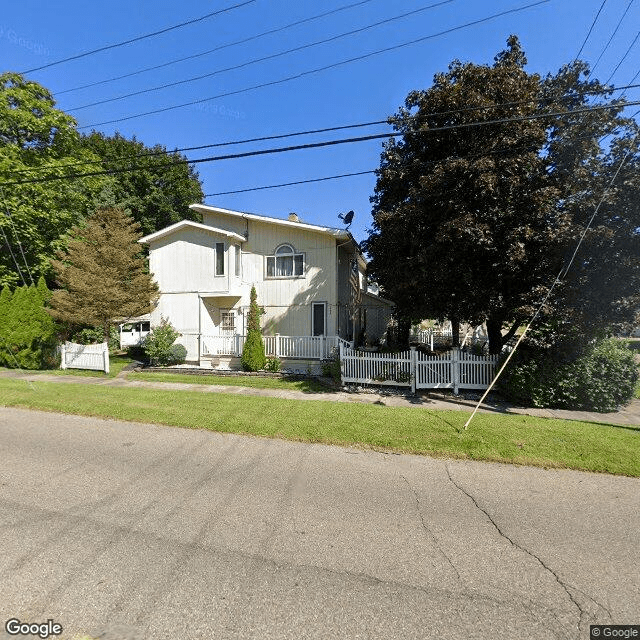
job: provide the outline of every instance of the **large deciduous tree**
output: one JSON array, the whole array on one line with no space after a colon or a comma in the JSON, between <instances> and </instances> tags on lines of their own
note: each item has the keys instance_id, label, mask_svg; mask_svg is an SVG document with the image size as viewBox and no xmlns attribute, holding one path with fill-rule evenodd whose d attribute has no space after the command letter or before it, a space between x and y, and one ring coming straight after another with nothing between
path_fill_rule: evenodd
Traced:
<instances>
[{"instance_id":1,"label":"large deciduous tree","mask_svg":"<svg viewBox=\"0 0 640 640\"><path fill-rule=\"evenodd\" d=\"M113 194L118 205L130 211L133 219L139 223L143 234L149 234L184 219L201 221L201 214L188 208L190 204L201 202L204 196L197 173L179 152L168 153L165 147L158 145L150 147L134 138L128 139L118 134L108 136L94 131L90 134L82 137L82 147L102 158L101 167L107 170L131 167L136 170L113 173Z\"/></svg>"},{"instance_id":2,"label":"large deciduous tree","mask_svg":"<svg viewBox=\"0 0 640 640\"><path fill-rule=\"evenodd\" d=\"M118 319L138 316L150 312L154 307L158 297L158 287L147 270L145 258L137 241L141 236L138 225L122 210L114 208L103 208L98 210L81 225L72 230L65 250L59 252L58 259L52 261L60 288L54 292L50 302L51 314L59 320L75 325L86 325L103 328L103 335L108 336L111 324Z\"/></svg>"},{"instance_id":3,"label":"large deciduous tree","mask_svg":"<svg viewBox=\"0 0 640 640\"><path fill-rule=\"evenodd\" d=\"M408 321L424 318L450 318L455 327L460 321L487 324L491 351L496 353L544 298L569 256L621 159L630 151L615 191L608 194L595 228L587 234L583 251L547 303L544 311L587 326L597 317L597 326L629 319L640 291L638 260L640 216L632 194L638 190L636 145L629 135L636 124L621 117L622 106L613 101L611 109L583 112L595 99L609 96L607 88L588 78L586 65L576 62L545 78L525 71L526 59L516 36L509 37L507 49L496 56L493 66L453 62L446 73L437 74L430 90L410 92L403 107L389 121L402 136L385 144L373 200L373 226L363 247L371 257L369 271L396 303L400 317ZM601 137L616 132L616 139L605 149Z\"/></svg>"},{"instance_id":4,"label":"large deciduous tree","mask_svg":"<svg viewBox=\"0 0 640 640\"><path fill-rule=\"evenodd\" d=\"M73 172L76 167L64 168L67 164L100 159L94 153L79 146L79 137L73 117L56 108L54 99L47 89L14 73L0 74L0 183L10 183L0 189L0 285L26 283L40 275L51 276L49 260L62 245L62 238L70 228L91 212L92 195L100 190L108 180L105 176L46 182L24 182Z\"/></svg>"}]
</instances>

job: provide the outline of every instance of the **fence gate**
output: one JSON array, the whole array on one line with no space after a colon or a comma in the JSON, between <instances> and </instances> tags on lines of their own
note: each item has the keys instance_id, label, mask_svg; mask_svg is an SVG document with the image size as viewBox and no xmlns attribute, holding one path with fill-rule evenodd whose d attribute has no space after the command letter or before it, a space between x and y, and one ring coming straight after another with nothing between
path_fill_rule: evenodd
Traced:
<instances>
[{"instance_id":1,"label":"fence gate","mask_svg":"<svg viewBox=\"0 0 640 640\"><path fill-rule=\"evenodd\" d=\"M76 368L103 371L109 374L109 356L108 343L104 343L91 345L83 345L75 343L67 342L61 345L61 369Z\"/></svg>"}]
</instances>

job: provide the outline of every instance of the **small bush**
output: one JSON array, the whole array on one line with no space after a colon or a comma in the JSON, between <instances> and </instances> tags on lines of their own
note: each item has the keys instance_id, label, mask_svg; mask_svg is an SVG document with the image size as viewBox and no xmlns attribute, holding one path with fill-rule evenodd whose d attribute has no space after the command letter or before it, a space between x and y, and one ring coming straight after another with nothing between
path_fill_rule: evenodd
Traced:
<instances>
[{"instance_id":1,"label":"small bush","mask_svg":"<svg viewBox=\"0 0 640 640\"><path fill-rule=\"evenodd\" d=\"M173 328L166 318L161 318L160 324L147 335L143 341L142 345L145 353L151 365L156 365L165 366L170 363L172 355L171 348L175 341L181 334Z\"/></svg>"},{"instance_id":2,"label":"small bush","mask_svg":"<svg viewBox=\"0 0 640 640\"><path fill-rule=\"evenodd\" d=\"M187 354L187 349L181 344L174 344L169 348L169 353L168 364L170 365L181 364L185 362Z\"/></svg>"},{"instance_id":3,"label":"small bush","mask_svg":"<svg viewBox=\"0 0 640 640\"><path fill-rule=\"evenodd\" d=\"M104 343L104 329L101 327L86 327L72 335L71 340L74 343L86 345ZM110 353L120 350L120 341L118 329L115 326L110 327L108 345Z\"/></svg>"},{"instance_id":4,"label":"small bush","mask_svg":"<svg viewBox=\"0 0 640 640\"><path fill-rule=\"evenodd\" d=\"M269 357L266 361L265 370L271 372L276 373L280 371L282 364L280 359L276 357Z\"/></svg>"},{"instance_id":5,"label":"small bush","mask_svg":"<svg viewBox=\"0 0 640 640\"><path fill-rule=\"evenodd\" d=\"M633 397L638 375L638 370L631 351L618 340L612 338L597 341L590 345L575 358L564 359L552 350L526 348L516 352L499 381L499 388L508 399L518 403L538 407L558 408L574 410L591 410L601 412L613 411L625 404Z\"/></svg>"},{"instance_id":6,"label":"small bush","mask_svg":"<svg viewBox=\"0 0 640 640\"><path fill-rule=\"evenodd\" d=\"M321 370L323 376L332 378L336 384L340 384L341 380L341 366L339 357L333 358L321 361Z\"/></svg>"}]
</instances>

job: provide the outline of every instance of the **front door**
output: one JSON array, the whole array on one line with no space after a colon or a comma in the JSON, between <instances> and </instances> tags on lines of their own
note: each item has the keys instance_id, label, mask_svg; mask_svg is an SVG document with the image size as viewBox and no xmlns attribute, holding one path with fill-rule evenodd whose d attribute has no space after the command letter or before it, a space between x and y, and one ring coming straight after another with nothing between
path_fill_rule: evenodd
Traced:
<instances>
[{"instance_id":1,"label":"front door","mask_svg":"<svg viewBox=\"0 0 640 640\"><path fill-rule=\"evenodd\" d=\"M224 309L220 311L221 315L220 331L220 335L225 336L231 336L235 335L236 331L235 322L235 318L236 314L234 310L226 310Z\"/></svg>"},{"instance_id":2,"label":"front door","mask_svg":"<svg viewBox=\"0 0 640 640\"><path fill-rule=\"evenodd\" d=\"M326 335L325 319L326 313L326 303L322 302L323 303L312 303L312 336Z\"/></svg>"}]
</instances>

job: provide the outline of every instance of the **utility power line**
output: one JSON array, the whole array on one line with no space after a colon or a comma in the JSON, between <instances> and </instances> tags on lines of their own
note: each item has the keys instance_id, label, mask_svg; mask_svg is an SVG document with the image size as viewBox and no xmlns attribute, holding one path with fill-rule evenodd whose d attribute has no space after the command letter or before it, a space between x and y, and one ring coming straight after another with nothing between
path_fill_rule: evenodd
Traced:
<instances>
[{"instance_id":1,"label":"utility power line","mask_svg":"<svg viewBox=\"0 0 640 640\"><path fill-rule=\"evenodd\" d=\"M261 88L278 85L331 69L336 68L382 54L416 44L473 26L487 22L506 15L520 12L549 2L552 0L537 0L536 2L500 12L477 20L472 21L432 34L395 45L376 50L331 64L301 72L276 80L261 83L247 87L196 100L169 106L80 127L78 129L87 129L109 124L122 122L150 115L169 111L206 102L223 97L240 94Z\"/></svg>"},{"instance_id":2,"label":"utility power line","mask_svg":"<svg viewBox=\"0 0 640 640\"><path fill-rule=\"evenodd\" d=\"M610 75L606 82L607 85L615 74L621 65L628 56L631 50L634 46L640 36L640 30L638 32L625 53L620 60Z\"/></svg>"},{"instance_id":3,"label":"utility power line","mask_svg":"<svg viewBox=\"0 0 640 640\"><path fill-rule=\"evenodd\" d=\"M118 96L96 101L79 106L67 109L67 111L73 112L100 105L122 100L127 98L145 94L190 83L227 72L233 71L266 61L275 59L293 53L301 51L370 30L381 25L386 24L453 2L455 0L441 0L441 1L370 24L326 38L257 58L241 63L196 76L139 90Z\"/></svg>"},{"instance_id":4,"label":"utility power line","mask_svg":"<svg viewBox=\"0 0 640 640\"><path fill-rule=\"evenodd\" d=\"M130 156L125 160L129 160L159 156L167 156L182 152L200 150L209 148L229 146L301 136L355 128L360 128L388 124L389 118L383 120L321 128L239 140L222 142L158 151L151 151ZM498 109L531 104L539 100L543 102L560 101L573 98L569 96L565 97L561 96L545 98L541 96L533 99L466 107L445 111L421 114L421 118L439 117L481 110ZM16 175L54 169L86 165L101 164L110 160L101 158L96 160L86 160L68 163L27 168L19 170L5 172L5 175ZM611 92L640 87L640 84L630 84L617 87L611 87ZM599 92L599 89L585 92L586 94Z\"/></svg>"},{"instance_id":5,"label":"utility power line","mask_svg":"<svg viewBox=\"0 0 640 640\"><path fill-rule=\"evenodd\" d=\"M155 165L156 168L181 164L195 164L287 152L298 150L324 147L403 136L403 132L395 132L318 142L292 146L250 151L239 153L188 160L177 160L173 162ZM578 114L611 109L621 109L627 106L640 105L640 101L633 101L606 105L600 105L564 112L536 114L514 118L504 118L449 125L410 132L414 135L419 134L425 135L453 129L460 129L549 118L574 116ZM114 174L141 170L140 166L100 171L90 172L60 176L52 176L0 183L0 187L53 181Z\"/></svg>"},{"instance_id":6,"label":"utility power line","mask_svg":"<svg viewBox=\"0 0 640 640\"><path fill-rule=\"evenodd\" d=\"M23 75L44 69L74 60L90 56L100 52L117 48L139 41L146 39L205 20L218 15L223 14L235 9L255 2L257 0L245 0L244 2L219 10L191 20L167 27L163 29L116 43L99 47L99 48L84 52L37 67L29 69L20 73Z\"/></svg>"},{"instance_id":7,"label":"utility power line","mask_svg":"<svg viewBox=\"0 0 640 640\"><path fill-rule=\"evenodd\" d=\"M629 0L624 12L621 17L609 39L602 50L598 57L596 61L590 69L591 73L593 73L598 65L602 57L607 50L618 31L632 4L635 0Z\"/></svg>"},{"instance_id":8,"label":"utility power line","mask_svg":"<svg viewBox=\"0 0 640 640\"><path fill-rule=\"evenodd\" d=\"M77 87L56 92L56 96L112 82L141 74L150 71L162 68L185 61L190 60L207 55L228 48L256 40L265 36L281 32L302 24L308 23L327 16L331 15L372 2L373 0L359 0L361 1L341 6L341 7L328 11L275 28L238 40L198 53L183 57L170 60L164 63L148 67L118 76L94 82Z\"/></svg>"},{"instance_id":9,"label":"utility power line","mask_svg":"<svg viewBox=\"0 0 640 640\"><path fill-rule=\"evenodd\" d=\"M601 12L607 0L603 0L597 12L585 38L579 50L574 59L574 62L579 58L588 39L591 34Z\"/></svg>"}]
</instances>

